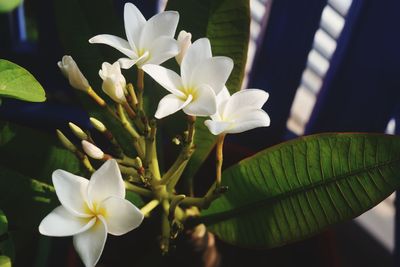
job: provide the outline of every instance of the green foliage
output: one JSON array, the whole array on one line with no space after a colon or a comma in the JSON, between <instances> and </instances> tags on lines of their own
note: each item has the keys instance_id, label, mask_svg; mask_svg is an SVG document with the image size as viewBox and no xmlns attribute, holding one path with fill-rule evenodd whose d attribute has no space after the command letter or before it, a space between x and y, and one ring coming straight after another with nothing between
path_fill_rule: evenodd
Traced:
<instances>
[{"instance_id":1,"label":"green foliage","mask_svg":"<svg viewBox=\"0 0 400 267\"><path fill-rule=\"evenodd\" d=\"M245 66L246 62L250 29L250 21L249 0L205 0L201 1L193 0L168 0L167 10L177 10L180 14L180 21L177 32L181 30L185 30L192 33L193 41L206 36L210 39L214 56L227 56L233 59L234 63L234 68L227 84L228 89L232 93L240 90L245 72ZM192 177L210 153L216 142L216 137L211 134L204 124L204 118L196 120L196 133L194 141L197 145L197 149L193 155L184 174L187 177Z\"/></svg>"},{"instance_id":2,"label":"green foliage","mask_svg":"<svg viewBox=\"0 0 400 267\"><path fill-rule=\"evenodd\" d=\"M8 228L8 222L6 217L3 211L1 209L0 211L0 236L6 233Z\"/></svg>"},{"instance_id":3,"label":"green foliage","mask_svg":"<svg viewBox=\"0 0 400 267\"><path fill-rule=\"evenodd\" d=\"M17 7L22 3L22 0L1 0L0 3L0 13L5 13L10 12ZM2 266L1 264L0 266Z\"/></svg>"},{"instance_id":4,"label":"green foliage","mask_svg":"<svg viewBox=\"0 0 400 267\"><path fill-rule=\"evenodd\" d=\"M377 204L392 193L400 184L399 174L400 170L400 137L374 134L320 134L296 139L267 149L224 171L222 183L229 187L229 191L213 203L209 209L203 211L200 219L206 223L209 229L224 241L241 246L271 248L311 236L333 224L356 217Z\"/></svg>"},{"instance_id":5,"label":"green foliage","mask_svg":"<svg viewBox=\"0 0 400 267\"><path fill-rule=\"evenodd\" d=\"M46 100L45 94L44 90L37 80L25 69L13 63L3 59L0 59L0 97L7 97L14 98L26 101L35 102L42 102Z\"/></svg>"}]
</instances>

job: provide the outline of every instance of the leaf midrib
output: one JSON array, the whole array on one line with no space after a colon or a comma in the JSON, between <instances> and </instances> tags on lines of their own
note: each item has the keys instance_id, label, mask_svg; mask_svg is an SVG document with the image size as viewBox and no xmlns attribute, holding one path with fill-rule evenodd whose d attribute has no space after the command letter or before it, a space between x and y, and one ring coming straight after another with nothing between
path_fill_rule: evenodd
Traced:
<instances>
[{"instance_id":1,"label":"leaf midrib","mask_svg":"<svg viewBox=\"0 0 400 267\"><path fill-rule=\"evenodd\" d=\"M352 177L362 173L367 173L375 169L377 169L397 163L398 165L400 162L400 157L392 160L386 161L381 163L375 164L369 167L359 168L355 170L350 171L337 176L332 176L320 181L312 183L308 185L296 188L287 192L264 198L260 200L249 202L244 205L225 211L219 213L201 216L193 219L192 223L196 224L200 222L210 225L223 221L243 213L252 212L250 208L254 206L261 207L265 206L271 203L284 199L289 198L301 193L307 192L319 187L330 184L335 183L348 177Z\"/></svg>"}]
</instances>

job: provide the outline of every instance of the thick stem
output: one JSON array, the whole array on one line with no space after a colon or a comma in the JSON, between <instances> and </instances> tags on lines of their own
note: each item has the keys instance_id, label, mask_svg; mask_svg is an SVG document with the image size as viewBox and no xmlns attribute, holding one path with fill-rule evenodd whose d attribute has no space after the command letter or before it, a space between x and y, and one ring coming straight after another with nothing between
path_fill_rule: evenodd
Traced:
<instances>
[{"instance_id":1,"label":"thick stem","mask_svg":"<svg viewBox=\"0 0 400 267\"><path fill-rule=\"evenodd\" d=\"M188 135L187 142L188 144L192 144L194 138L195 126L196 116L188 116Z\"/></svg>"},{"instance_id":2,"label":"thick stem","mask_svg":"<svg viewBox=\"0 0 400 267\"><path fill-rule=\"evenodd\" d=\"M156 124L154 120L153 122L152 120L150 133L145 142L146 149L145 162L145 167L149 169L155 179L160 180L161 176L159 168L157 153L156 144Z\"/></svg>"},{"instance_id":3,"label":"thick stem","mask_svg":"<svg viewBox=\"0 0 400 267\"><path fill-rule=\"evenodd\" d=\"M97 104L103 107L106 106L106 102L90 87L89 87L86 92Z\"/></svg>"},{"instance_id":4,"label":"thick stem","mask_svg":"<svg viewBox=\"0 0 400 267\"><path fill-rule=\"evenodd\" d=\"M222 173L223 155L223 146L224 142L225 134L220 134L218 137L216 149L216 185L218 188L221 184Z\"/></svg>"},{"instance_id":5,"label":"thick stem","mask_svg":"<svg viewBox=\"0 0 400 267\"><path fill-rule=\"evenodd\" d=\"M156 199L154 199L148 203L140 209L141 211L144 215L144 216L148 216L150 212L160 204L160 201Z\"/></svg>"},{"instance_id":6,"label":"thick stem","mask_svg":"<svg viewBox=\"0 0 400 267\"><path fill-rule=\"evenodd\" d=\"M126 181L125 184L125 186L126 190L131 191L145 197L153 197L153 192L149 190L135 185Z\"/></svg>"},{"instance_id":7,"label":"thick stem","mask_svg":"<svg viewBox=\"0 0 400 267\"><path fill-rule=\"evenodd\" d=\"M142 69L138 69L137 72L137 85L138 93L137 97L138 103L138 108L139 110L143 110L143 101L144 83L144 72Z\"/></svg>"}]
</instances>

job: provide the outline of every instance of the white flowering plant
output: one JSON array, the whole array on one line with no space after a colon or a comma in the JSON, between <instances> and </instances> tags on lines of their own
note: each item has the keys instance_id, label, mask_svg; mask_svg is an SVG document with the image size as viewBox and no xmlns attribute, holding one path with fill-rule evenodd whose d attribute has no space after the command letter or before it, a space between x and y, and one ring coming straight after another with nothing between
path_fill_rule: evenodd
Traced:
<instances>
[{"instance_id":1,"label":"white flowering plant","mask_svg":"<svg viewBox=\"0 0 400 267\"><path fill-rule=\"evenodd\" d=\"M52 146L40 155L46 138L36 138L39 145L23 153L29 159L46 155L45 169L32 174L39 176L52 171L52 185L31 179L29 189L35 197L26 201L45 199L37 226L41 235L57 237L72 236L74 247L85 266L95 266L101 258L108 234L119 236L134 230L139 232L143 221L155 216L162 232L149 235L158 243L162 254L168 254L179 236L190 233L197 238L212 239L214 235L226 242L244 247L271 248L306 238L321 231L331 225L357 216L375 205L393 192L400 184L397 174L400 170L400 141L398 137L375 134L349 133L329 133L303 137L268 148L223 170L224 146L225 136L270 126L270 117L263 109L269 95L264 89L240 89L243 78L249 32L249 2L237 0L214 7L213 14L203 21L208 27L204 36L200 36L196 18L184 16L189 6L178 0L170 0L166 10L146 20L135 5L126 2L124 9L125 37L99 33L86 39L94 50L101 44L107 45L104 50L118 50L117 57L95 64L88 59L82 68L69 54L63 57L57 64L70 85L83 98L90 115L91 129L83 129L76 123L68 123L70 134L57 129L57 136L64 149ZM204 195L199 195L194 185L195 174L215 146L215 162L207 172L213 183L202 182L207 189ZM1 129L0 152L12 154L14 142L24 147L26 141L17 142L19 136L6 124ZM0 203L0 207L13 216L12 193ZM10 185L2 182L5 176L21 176L13 171L2 167L0 185ZM65 45L78 53L78 62L89 54L75 50L79 45L68 46L69 38ZM172 146L177 153L167 153L164 148ZM11 160L4 160L4 167L14 166ZM161 160L175 156L171 163ZM89 65L96 65L96 70L86 69Z\"/></svg>"}]
</instances>

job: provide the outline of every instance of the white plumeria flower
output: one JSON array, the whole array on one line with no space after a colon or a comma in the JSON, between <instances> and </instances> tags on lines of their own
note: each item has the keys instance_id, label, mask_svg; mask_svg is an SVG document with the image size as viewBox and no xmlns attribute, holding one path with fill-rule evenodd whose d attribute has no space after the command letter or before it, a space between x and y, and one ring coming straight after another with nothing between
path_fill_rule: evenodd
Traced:
<instances>
[{"instance_id":1,"label":"white plumeria flower","mask_svg":"<svg viewBox=\"0 0 400 267\"><path fill-rule=\"evenodd\" d=\"M99 75L103 80L102 86L102 90L117 103L121 103L126 102L125 92L126 90L126 81L123 75L122 76L120 65L118 61L111 65L105 61L102 65L102 69L99 71Z\"/></svg>"},{"instance_id":2,"label":"white plumeria flower","mask_svg":"<svg viewBox=\"0 0 400 267\"><path fill-rule=\"evenodd\" d=\"M209 117L213 120L206 120L205 124L213 135L233 133L239 133L260 127L266 127L270 125L270 119L267 113L262 108L269 96L269 94L262 90L256 89L247 89L239 91L230 96L228 89L225 87L217 96L217 113Z\"/></svg>"},{"instance_id":3,"label":"white plumeria flower","mask_svg":"<svg viewBox=\"0 0 400 267\"><path fill-rule=\"evenodd\" d=\"M61 71L64 75L69 81L70 85L74 88L79 90L86 91L90 88L89 82L88 81L81 72L79 68L76 63L71 56L65 55L57 64Z\"/></svg>"},{"instance_id":4,"label":"white plumeria flower","mask_svg":"<svg viewBox=\"0 0 400 267\"><path fill-rule=\"evenodd\" d=\"M187 50L192 43L191 40L192 36L191 33L181 30L179 34L177 39L179 47L179 54L175 56L175 58L178 64L180 65L184 56L185 55Z\"/></svg>"},{"instance_id":5,"label":"white plumeria flower","mask_svg":"<svg viewBox=\"0 0 400 267\"><path fill-rule=\"evenodd\" d=\"M126 233L134 229L140 225L144 217L140 210L131 203L125 199L125 189L119 168L115 160L107 160L92 176L90 181L84 178L62 170L57 170L53 173L52 178L56 193L62 205L56 208L41 221L39 228L40 233L44 235L57 237L66 236L73 236L73 243L75 248L80 256L86 267L92 267L96 265L103 251L107 236L107 233L118 236Z\"/></svg>"},{"instance_id":6,"label":"white plumeria flower","mask_svg":"<svg viewBox=\"0 0 400 267\"><path fill-rule=\"evenodd\" d=\"M181 77L173 71L157 65L149 64L143 66L143 70L162 86L171 93L162 98L158 105L155 117L159 119L174 113L182 109L187 114L193 116L208 116L216 113L216 96L223 88L233 68L233 60L227 57L212 57L210 41L206 38L202 38L194 42L188 49L182 61L180 68L181 72Z\"/></svg>"},{"instance_id":7,"label":"white plumeria flower","mask_svg":"<svg viewBox=\"0 0 400 267\"><path fill-rule=\"evenodd\" d=\"M131 3L126 3L124 9L124 22L127 41L119 37L107 34L103 34L95 36L88 41L91 43L99 43L111 46L123 53L128 57L119 59L122 68L128 69L136 64L139 69L145 64L149 63L154 64L160 64L178 54L179 50L177 42L174 38L175 33L179 18L179 13L175 11L165 11L154 16L147 21L137 7Z\"/></svg>"}]
</instances>

